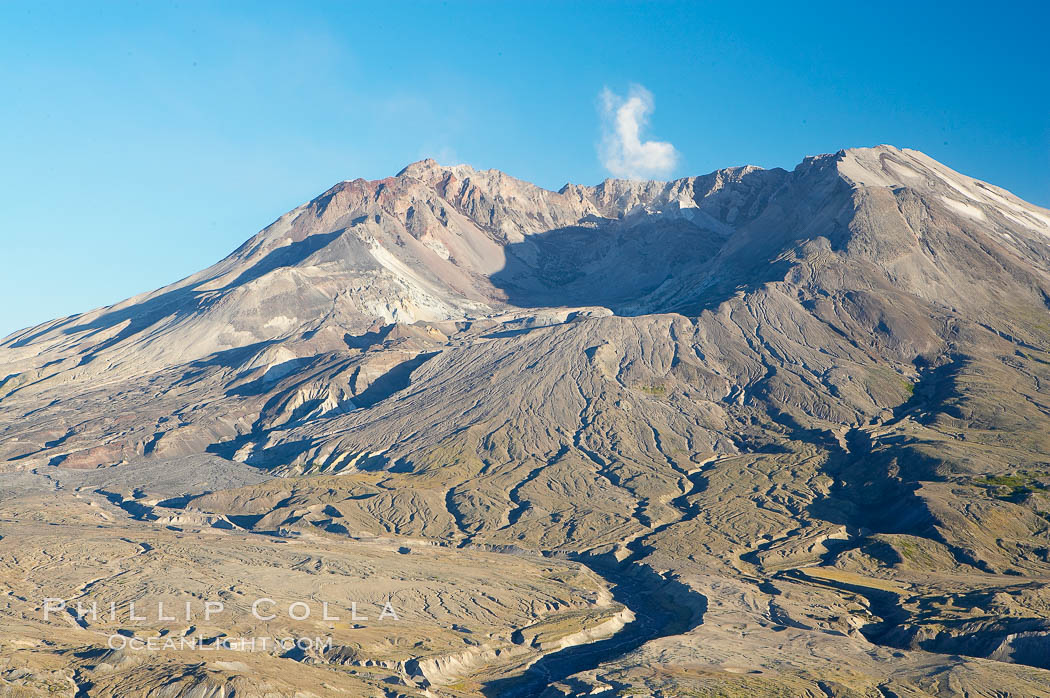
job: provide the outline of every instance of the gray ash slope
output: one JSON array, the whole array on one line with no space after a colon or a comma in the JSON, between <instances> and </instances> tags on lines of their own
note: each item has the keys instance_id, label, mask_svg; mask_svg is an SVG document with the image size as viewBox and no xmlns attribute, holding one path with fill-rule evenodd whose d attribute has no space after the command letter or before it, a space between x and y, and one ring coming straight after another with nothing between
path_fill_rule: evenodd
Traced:
<instances>
[{"instance_id":1,"label":"gray ash slope","mask_svg":"<svg viewBox=\"0 0 1050 698\"><path fill-rule=\"evenodd\" d=\"M624 685L654 690L784 690L936 695L961 687L980 696L1004 686L1022 696L1047 683L1050 592L1050 394L1050 212L951 170L918 152L881 146L807 158L791 172L743 167L665 183L612 180L550 192L500 173L422 161L383 181L345 181L278 220L214 267L153 293L10 335L0 348L0 454L4 469L86 468L207 453L265 468L286 478L191 499L186 507L273 527L310 526L312 508L338 510L342 527L472 546L510 546L658 573L707 599L702 625L654 642L548 690ZM297 497L278 497L273 482L312 482L332 477L327 494L302 483Z\"/></svg>"}]
</instances>

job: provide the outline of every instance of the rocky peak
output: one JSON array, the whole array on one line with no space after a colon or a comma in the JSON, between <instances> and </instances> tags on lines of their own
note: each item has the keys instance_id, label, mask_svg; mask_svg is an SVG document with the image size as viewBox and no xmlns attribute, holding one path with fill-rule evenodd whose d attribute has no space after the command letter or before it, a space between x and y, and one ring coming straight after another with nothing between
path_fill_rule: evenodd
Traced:
<instances>
[{"instance_id":1,"label":"rocky peak","mask_svg":"<svg viewBox=\"0 0 1050 698\"><path fill-rule=\"evenodd\" d=\"M442 166L431 158L410 164L393 178L346 180L280 218L217 264L169 287L17 335L35 337L76 356L125 353L143 367L151 357L160 365L264 341L325 322L354 333L382 322L445 321L517 307L602 306L629 313L702 306L722 297L729 285L783 279L782 260L797 246L822 237L845 256L896 265L889 282L942 303L957 304L973 289L960 281L979 268L986 279L1009 267L1003 286L1023 275L1015 260L1050 270L1050 212L1022 201L1003 190L962 175L916 151L880 146L806 158L794 171L736 166L669 182L608 179L595 186L568 184L556 193L495 170L479 170L467 165ZM24 357L28 363L46 360L47 349L26 346ZM936 243L929 231L933 226L943 233ZM151 337L144 352L134 348ZM923 251L937 244L937 255ZM23 339L10 340L20 350Z\"/></svg>"}]
</instances>

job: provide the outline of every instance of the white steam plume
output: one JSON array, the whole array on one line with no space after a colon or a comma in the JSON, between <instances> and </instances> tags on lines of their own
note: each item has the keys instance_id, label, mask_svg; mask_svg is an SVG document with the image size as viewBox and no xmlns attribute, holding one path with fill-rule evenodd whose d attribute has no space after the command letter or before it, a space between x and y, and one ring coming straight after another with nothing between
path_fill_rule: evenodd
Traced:
<instances>
[{"instance_id":1,"label":"white steam plume","mask_svg":"<svg viewBox=\"0 0 1050 698\"><path fill-rule=\"evenodd\" d=\"M667 177L676 165L679 155L671 142L641 141L641 132L648 122L648 116L653 110L653 95L641 85L631 85L626 100L606 88L600 93L603 137L598 152L603 165L613 176L634 179L647 179Z\"/></svg>"}]
</instances>

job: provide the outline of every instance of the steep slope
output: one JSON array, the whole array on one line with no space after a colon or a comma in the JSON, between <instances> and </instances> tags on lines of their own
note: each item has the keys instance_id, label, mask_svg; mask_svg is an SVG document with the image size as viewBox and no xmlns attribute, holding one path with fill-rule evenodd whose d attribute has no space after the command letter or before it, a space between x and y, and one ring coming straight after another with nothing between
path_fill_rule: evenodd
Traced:
<instances>
[{"instance_id":1,"label":"steep slope","mask_svg":"<svg viewBox=\"0 0 1050 698\"><path fill-rule=\"evenodd\" d=\"M667 183L618 181L546 191L496 172L418 162L389 180L344 182L280 219L212 268L153 294L14 334L0 348L0 453L6 471L96 466L207 452L285 477L188 497L178 507L194 517L223 517L256 532L296 531L354 539L366 534L430 540L465 550L522 551L577 559L615 584L624 603L678 605L679 619L637 626L616 655L599 650L467 689L501 695L617 688L693 692L921 695L1046 695L1050 625L1050 374L1050 212L951 170L918 152L882 146L808 158L792 171L735 168Z\"/></svg>"},{"instance_id":2,"label":"steep slope","mask_svg":"<svg viewBox=\"0 0 1050 698\"><path fill-rule=\"evenodd\" d=\"M551 193L494 171L477 172L468 167L441 168L429 160L410 166L394 178L371 182L360 180L342 182L309 203L286 214L216 265L170 286L111 306L25 330L5 339L5 364L41 369L40 354L63 358L62 368L83 367L98 360L105 367L90 373L117 367L125 373L152 370L249 344L338 329L360 333L379 323L466 319L505 308L507 293L488 279L499 271L508 272L507 248L544 232L593 228L646 204L694 195L689 181L648 189L625 183L608 183L609 188L624 187L621 193L576 188L565 194ZM536 250L516 250L528 268L548 262ZM698 224L677 226L702 234L702 225L718 228L717 222L704 219ZM566 251L557 248L551 267L564 266ZM558 284L557 270L552 268L550 281Z\"/></svg>"}]
</instances>

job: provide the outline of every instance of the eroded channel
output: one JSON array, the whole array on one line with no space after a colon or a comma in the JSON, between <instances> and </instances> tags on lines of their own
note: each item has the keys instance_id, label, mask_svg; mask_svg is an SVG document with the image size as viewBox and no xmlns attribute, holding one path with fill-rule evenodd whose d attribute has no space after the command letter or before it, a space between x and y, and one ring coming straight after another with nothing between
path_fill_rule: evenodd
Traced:
<instances>
[{"instance_id":1,"label":"eroded channel","mask_svg":"<svg viewBox=\"0 0 1050 698\"><path fill-rule=\"evenodd\" d=\"M520 675L489 681L482 689L483 695L495 698L522 698L540 695L549 686L580 672L591 670L625 655L654 639L684 633L702 623L708 599L675 579L662 576L644 565L582 556L570 556L572 560L581 563L608 582L614 599L633 611L635 618L613 636L590 643L569 647L543 656Z\"/></svg>"}]
</instances>

